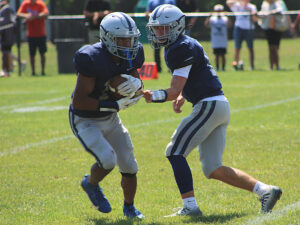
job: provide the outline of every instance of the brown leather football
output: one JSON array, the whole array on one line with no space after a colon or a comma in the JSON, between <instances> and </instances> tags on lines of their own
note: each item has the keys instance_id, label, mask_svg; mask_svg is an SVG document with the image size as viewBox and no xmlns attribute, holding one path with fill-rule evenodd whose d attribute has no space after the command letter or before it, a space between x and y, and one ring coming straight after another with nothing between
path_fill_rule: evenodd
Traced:
<instances>
[{"instance_id":1,"label":"brown leather football","mask_svg":"<svg viewBox=\"0 0 300 225\"><path fill-rule=\"evenodd\" d=\"M122 83L128 80L120 75L118 75L109 80L108 86L109 86L110 95L116 100L118 100L124 97L125 97L118 93L117 87ZM135 76L133 77L139 78L139 75L137 71L135 70L128 75L130 75ZM136 97L142 94L142 88L135 93L134 97Z\"/></svg>"}]
</instances>

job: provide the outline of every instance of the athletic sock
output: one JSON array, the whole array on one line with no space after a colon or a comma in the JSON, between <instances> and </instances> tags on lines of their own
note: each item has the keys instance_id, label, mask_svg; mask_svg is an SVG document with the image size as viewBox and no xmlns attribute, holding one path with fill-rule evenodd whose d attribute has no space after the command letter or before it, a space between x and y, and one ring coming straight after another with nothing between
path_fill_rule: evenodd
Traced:
<instances>
[{"instance_id":1,"label":"athletic sock","mask_svg":"<svg viewBox=\"0 0 300 225\"><path fill-rule=\"evenodd\" d=\"M182 199L183 203L183 207L186 208L184 207L192 209L193 208L198 207L195 197L187 197L189 198Z\"/></svg>"},{"instance_id":2,"label":"athletic sock","mask_svg":"<svg viewBox=\"0 0 300 225\"><path fill-rule=\"evenodd\" d=\"M259 195L260 196L261 196L269 189L269 185L263 183L259 181L255 184L255 185L253 189L253 192Z\"/></svg>"}]
</instances>

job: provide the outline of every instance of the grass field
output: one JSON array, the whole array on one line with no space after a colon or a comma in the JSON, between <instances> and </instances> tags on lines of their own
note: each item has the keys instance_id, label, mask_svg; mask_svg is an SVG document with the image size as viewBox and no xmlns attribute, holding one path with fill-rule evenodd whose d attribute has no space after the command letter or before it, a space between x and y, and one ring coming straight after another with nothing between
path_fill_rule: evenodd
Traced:
<instances>
[{"instance_id":1,"label":"grass field","mask_svg":"<svg viewBox=\"0 0 300 225\"><path fill-rule=\"evenodd\" d=\"M10 78L0 78L0 224L36 224L62 225L69 224L127 225L136 224L161 225L194 224L300 224L300 73L298 66L300 60L300 39L282 40L281 51L281 71L268 71L267 42L259 39L255 42L256 62L256 71L248 71L248 53L244 48L242 54L246 67L245 72L236 72L230 67L233 43L229 42L227 71L218 73L231 106L231 122L228 128L227 144L223 160L225 165L232 166L244 170L263 182L280 186L283 191L282 198L275 207L271 215L263 215L259 214L260 204L256 195L229 186L213 180L207 180L202 173L196 149L187 157L193 173L196 198L204 215L200 217L183 218L179 217L166 218L162 217L172 213L172 209L181 206L181 199L169 163L164 156L164 150L180 120L191 112L191 104L186 103L181 114L173 113L171 103L159 104L147 104L142 100L136 105L119 113L123 122L130 132L135 148L135 154L139 164L138 187L135 204L147 218L143 221L127 220L122 214L123 199L120 184L120 174L116 168L101 184L113 208L111 214L101 214L93 208L85 193L81 190L80 182L84 174L89 172L90 165L94 162L93 157L86 153L73 135L68 123L68 107L76 79L74 75L58 75L55 48L50 44L48 45L46 77L31 77L29 66L20 78L15 71ZM159 80L144 81L145 89L156 89L169 87L170 77L165 66ZM146 60L152 61L153 51L145 44ZM206 41L203 45L212 60L210 44ZM27 45L22 45L22 55L27 60Z\"/></svg>"}]
</instances>

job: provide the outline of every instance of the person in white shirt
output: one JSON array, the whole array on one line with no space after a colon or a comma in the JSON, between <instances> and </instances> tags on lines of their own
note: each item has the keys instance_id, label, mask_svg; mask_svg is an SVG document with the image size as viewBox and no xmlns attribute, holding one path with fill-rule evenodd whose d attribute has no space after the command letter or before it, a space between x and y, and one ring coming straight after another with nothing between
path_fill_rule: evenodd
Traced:
<instances>
[{"instance_id":1,"label":"person in white shirt","mask_svg":"<svg viewBox=\"0 0 300 225\"><path fill-rule=\"evenodd\" d=\"M227 52L228 34L227 29L232 25L231 21L228 17L221 14L224 10L224 9L223 5L219 4L218 4L214 6L214 12L216 12L216 14L214 14L210 17L206 18L205 23L204 21L205 26L210 27L211 29L211 44L215 58L216 70L218 71L220 70L220 66L219 62L221 58L222 64L222 70L225 71L226 64L226 60L225 56Z\"/></svg>"},{"instance_id":2,"label":"person in white shirt","mask_svg":"<svg viewBox=\"0 0 300 225\"><path fill-rule=\"evenodd\" d=\"M250 3L250 0L227 0L226 3L230 9L234 12L242 12L246 13L247 12L252 14L250 15L237 15L234 27L234 33L235 47L235 51L233 65L236 70L240 69L243 70L243 65L241 60L240 62L240 52L243 40L247 41L247 46L249 50L250 69L253 70L254 68L254 52L253 48L254 28L255 28L254 23L257 22L257 15L256 17L257 10L256 6Z\"/></svg>"},{"instance_id":3,"label":"person in white shirt","mask_svg":"<svg viewBox=\"0 0 300 225\"><path fill-rule=\"evenodd\" d=\"M261 11L262 15L260 17L259 24L264 31L265 31L265 35L268 42L269 52L269 57L270 69L273 70L273 68L280 71L280 66L279 62L280 60L279 53L280 41L283 33L290 29L291 29L291 18L287 15L283 15L280 13L287 10L284 2L280 0L263 0L261 7Z\"/></svg>"}]
</instances>

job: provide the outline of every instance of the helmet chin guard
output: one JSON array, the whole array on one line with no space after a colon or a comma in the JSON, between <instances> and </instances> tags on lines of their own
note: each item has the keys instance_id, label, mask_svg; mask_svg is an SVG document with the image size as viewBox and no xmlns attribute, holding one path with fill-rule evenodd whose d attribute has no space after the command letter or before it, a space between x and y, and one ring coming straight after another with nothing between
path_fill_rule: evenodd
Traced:
<instances>
[{"instance_id":1,"label":"helmet chin guard","mask_svg":"<svg viewBox=\"0 0 300 225\"><path fill-rule=\"evenodd\" d=\"M149 18L149 22L147 24L148 38L151 44L152 48L157 49L168 46L176 41L180 35L183 35L185 31L185 16L179 8L173 5L164 4L155 8L151 14ZM161 30L158 33L158 27Z\"/></svg>"},{"instance_id":2,"label":"helmet chin guard","mask_svg":"<svg viewBox=\"0 0 300 225\"><path fill-rule=\"evenodd\" d=\"M109 13L101 22L100 27L100 40L106 47L111 54L123 59L128 60L132 60L136 57L138 50L138 39L140 35L140 32L137 27L133 19L124 13L120 12ZM119 46L117 40L119 38L130 38L130 47L124 46Z\"/></svg>"}]
</instances>

